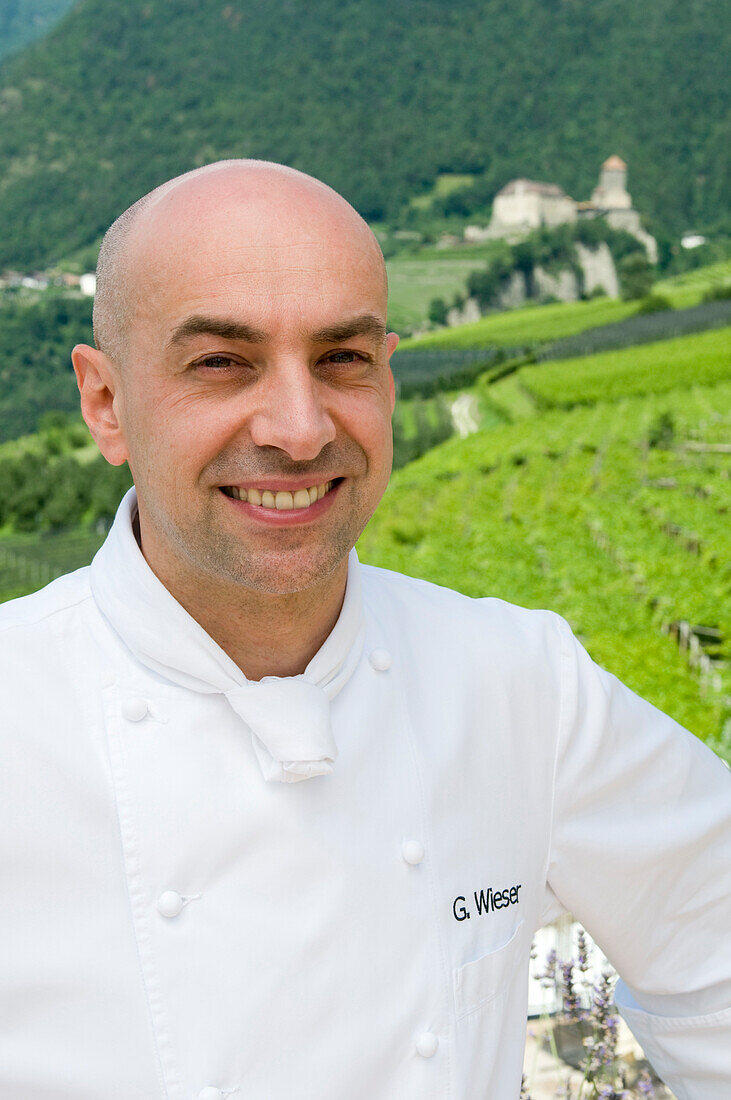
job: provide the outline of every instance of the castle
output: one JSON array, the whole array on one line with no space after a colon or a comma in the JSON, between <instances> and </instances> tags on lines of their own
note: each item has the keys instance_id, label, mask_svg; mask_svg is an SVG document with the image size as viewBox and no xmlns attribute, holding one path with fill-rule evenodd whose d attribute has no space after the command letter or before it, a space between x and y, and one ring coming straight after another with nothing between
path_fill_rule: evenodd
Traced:
<instances>
[{"instance_id":1,"label":"castle","mask_svg":"<svg viewBox=\"0 0 731 1100\"><path fill-rule=\"evenodd\" d=\"M618 155L612 155L602 165L598 185L593 189L591 201L575 202L558 185L523 179L512 180L499 191L494 200L491 222L487 230L480 231L470 226L464 235L468 239L477 239L477 233L483 239L517 236L542 226L551 227L574 222L579 218L602 217L614 228L628 231L645 246L650 262L657 263L657 242L642 227L639 214L632 206L632 199L626 188L627 165Z\"/></svg>"}]
</instances>

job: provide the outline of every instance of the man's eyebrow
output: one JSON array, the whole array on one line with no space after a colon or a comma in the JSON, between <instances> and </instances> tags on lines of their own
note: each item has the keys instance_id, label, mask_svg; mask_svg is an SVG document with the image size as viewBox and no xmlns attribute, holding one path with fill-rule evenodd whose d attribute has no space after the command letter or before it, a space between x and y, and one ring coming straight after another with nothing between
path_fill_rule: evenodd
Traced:
<instances>
[{"instance_id":1,"label":"man's eyebrow","mask_svg":"<svg viewBox=\"0 0 731 1100\"><path fill-rule=\"evenodd\" d=\"M375 314L368 313L326 326L311 333L310 337L313 343L335 343L349 339L356 336L369 336L377 340L385 340L387 331L384 322Z\"/></svg>"},{"instance_id":2,"label":"man's eyebrow","mask_svg":"<svg viewBox=\"0 0 731 1100\"><path fill-rule=\"evenodd\" d=\"M245 323L231 319L210 317L202 315L192 315L176 327L168 340L168 347L175 347L198 335L209 335L232 341L242 341L250 343L264 343L269 338L267 333ZM377 340L384 340L387 332L385 324L376 314L367 313L320 328L311 333L310 338L313 343L335 343L362 335L371 337Z\"/></svg>"},{"instance_id":3,"label":"man's eyebrow","mask_svg":"<svg viewBox=\"0 0 731 1100\"><path fill-rule=\"evenodd\" d=\"M181 344L198 335L209 335L232 341L242 341L250 343L264 343L268 338L266 333L247 324L230 319L213 318L202 315L192 315L175 328L168 341L168 346L173 347Z\"/></svg>"}]
</instances>

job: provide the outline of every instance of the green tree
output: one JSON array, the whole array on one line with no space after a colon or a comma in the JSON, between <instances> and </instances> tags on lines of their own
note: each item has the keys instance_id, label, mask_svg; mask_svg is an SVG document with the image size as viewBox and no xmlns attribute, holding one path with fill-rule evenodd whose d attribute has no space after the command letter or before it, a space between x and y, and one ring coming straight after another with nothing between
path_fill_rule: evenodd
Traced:
<instances>
[{"instance_id":1,"label":"green tree","mask_svg":"<svg viewBox=\"0 0 731 1100\"><path fill-rule=\"evenodd\" d=\"M622 297L626 300L642 299L650 293L654 279L654 269L643 250L633 252L621 259L618 265L618 273Z\"/></svg>"}]
</instances>

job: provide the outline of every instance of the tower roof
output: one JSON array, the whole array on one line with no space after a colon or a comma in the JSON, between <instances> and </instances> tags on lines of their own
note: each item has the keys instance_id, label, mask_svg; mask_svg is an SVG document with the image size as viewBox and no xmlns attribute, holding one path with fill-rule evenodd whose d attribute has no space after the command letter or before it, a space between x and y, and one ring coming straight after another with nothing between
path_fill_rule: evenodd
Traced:
<instances>
[{"instance_id":1,"label":"tower roof","mask_svg":"<svg viewBox=\"0 0 731 1100\"><path fill-rule=\"evenodd\" d=\"M603 163L602 168L606 170L627 170L627 164L617 154L612 155Z\"/></svg>"}]
</instances>

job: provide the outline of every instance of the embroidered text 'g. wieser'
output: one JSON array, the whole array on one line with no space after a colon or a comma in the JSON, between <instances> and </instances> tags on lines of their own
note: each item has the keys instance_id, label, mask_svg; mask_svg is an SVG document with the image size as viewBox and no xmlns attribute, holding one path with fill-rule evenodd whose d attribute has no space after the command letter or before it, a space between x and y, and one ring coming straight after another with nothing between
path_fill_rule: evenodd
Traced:
<instances>
[{"instance_id":1,"label":"embroidered text 'g. wieser'","mask_svg":"<svg viewBox=\"0 0 731 1100\"><path fill-rule=\"evenodd\" d=\"M486 890L475 891L473 895L477 914L482 915L519 903L519 892L523 884L519 884L496 892L491 886ZM454 899L452 907L454 918L459 921L471 918L471 912L465 906L466 897L461 895Z\"/></svg>"}]
</instances>

